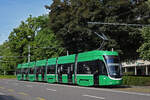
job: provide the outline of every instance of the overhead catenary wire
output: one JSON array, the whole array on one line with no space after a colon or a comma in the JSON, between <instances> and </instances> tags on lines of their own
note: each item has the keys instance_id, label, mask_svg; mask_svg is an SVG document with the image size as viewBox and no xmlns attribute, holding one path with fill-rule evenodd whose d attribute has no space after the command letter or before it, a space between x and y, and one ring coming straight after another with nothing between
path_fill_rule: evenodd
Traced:
<instances>
[{"instance_id":1,"label":"overhead catenary wire","mask_svg":"<svg viewBox=\"0 0 150 100\"><path fill-rule=\"evenodd\" d=\"M130 26L143 27L149 27L150 25L150 24L135 24L121 23L113 23L99 22L86 22L89 24L96 24L103 25L107 25L120 26Z\"/></svg>"}]
</instances>

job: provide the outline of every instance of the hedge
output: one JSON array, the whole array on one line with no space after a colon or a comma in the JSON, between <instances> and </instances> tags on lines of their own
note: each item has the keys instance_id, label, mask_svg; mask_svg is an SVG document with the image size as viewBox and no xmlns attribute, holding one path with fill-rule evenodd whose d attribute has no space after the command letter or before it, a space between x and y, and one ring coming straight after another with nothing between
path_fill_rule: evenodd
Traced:
<instances>
[{"instance_id":1,"label":"hedge","mask_svg":"<svg viewBox=\"0 0 150 100\"><path fill-rule=\"evenodd\" d=\"M150 86L150 77L142 76L123 76L123 85L129 85L142 86Z\"/></svg>"}]
</instances>

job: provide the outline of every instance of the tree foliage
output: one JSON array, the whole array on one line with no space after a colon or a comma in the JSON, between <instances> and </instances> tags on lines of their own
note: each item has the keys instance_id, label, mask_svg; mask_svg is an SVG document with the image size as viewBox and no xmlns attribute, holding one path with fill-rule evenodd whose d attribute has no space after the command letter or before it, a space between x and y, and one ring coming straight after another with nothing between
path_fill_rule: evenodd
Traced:
<instances>
[{"instance_id":1,"label":"tree foliage","mask_svg":"<svg viewBox=\"0 0 150 100\"><path fill-rule=\"evenodd\" d=\"M61 46L62 42L61 40L57 39L55 35L51 29L49 29L48 24L49 17L46 15L36 17L32 17L31 15L25 20L27 21L22 21L18 27L13 29L8 38L8 41L1 45L0 48L0 56L4 56L0 59L3 61L6 61L4 62L0 62L2 67L1 68L6 71L12 70L14 71L18 63L23 63L28 61L28 57L29 51L28 47L30 44L30 49L31 61L34 61L42 59L47 59L53 57L57 57L64 54L67 51ZM9 62L6 62L7 61Z\"/></svg>"},{"instance_id":2,"label":"tree foliage","mask_svg":"<svg viewBox=\"0 0 150 100\"><path fill-rule=\"evenodd\" d=\"M104 50L110 50L113 48L121 54L121 58L124 59L130 59L128 58L134 59L134 57L138 58L138 54L136 51L139 47L141 45L141 41L142 41L140 32L138 28L136 27L131 26L111 25L104 25L102 24L98 25L92 24L88 24L88 22L94 22L115 23L128 23L147 24L148 19L143 16L147 16L150 12L149 8L150 9L149 5L147 1L143 1L136 3L134 3L129 0L62 0L53 0L53 1L52 5L48 6L45 7L50 10L49 15L49 25L50 27L59 39L62 39L63 43L63 47L67 49L70 53L75 53L96 49L99 47L102 40L95 35L94 32L96 32L100 34L103 33L109 38L109 42L105 42ZM136 19L140 17L144 19L142 19L138 20Z\"/></svg>"},{"instance_id":3,"label":"tree foliage","mask_svg":"<svg viewBox=\"0 0 150 100\"><path fill-rule=\"evenodd\" d=\"M150 27L146 27L144 28L143 28L141 33L142 37L144 40L144 42L143 43L137 51L140 53L140 57L145 60L150 60Z\"/></svg>"},{"instance_id":4,"label":"tree foliage","mask_svg":"<svg viewBox=\"0 0 150 100\"><path fill-rule=\"evenodd\" d=\"M61 41L57 40L54 34L47 26L48 26L47 24L48 16L46 15L43 16L35 17L30 16L26 21L27 22L22 22L19 27L14 29L11 33L9 37L10 46L12 51L18 53L19 56L26 57L22 59L24 60L22 61L27 62L28 48L29 44L31 48L31 61L34 60L38 59L42 59L54 56L57 56L64 51L62 49L61 46ZM59 53L55 53L56 51L61 52Z\"/></svg>"}]
</instances>

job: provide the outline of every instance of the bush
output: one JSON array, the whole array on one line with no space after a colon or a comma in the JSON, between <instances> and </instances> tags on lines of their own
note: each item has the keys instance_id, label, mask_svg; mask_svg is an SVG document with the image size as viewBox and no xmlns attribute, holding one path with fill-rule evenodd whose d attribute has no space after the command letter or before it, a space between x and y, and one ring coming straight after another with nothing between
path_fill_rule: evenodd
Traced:
<instances>
[{"instance_id":1,"label":"bush","mask_svg":"<svg viewBox=\"0 0 150 100\"><path fill-rule=\"evenodd\" d=\"M123 76L123 85L130 85L141 86L145 86L149 85L150 87L150 77L140 76Z\"/></svg>"}]
</instances>

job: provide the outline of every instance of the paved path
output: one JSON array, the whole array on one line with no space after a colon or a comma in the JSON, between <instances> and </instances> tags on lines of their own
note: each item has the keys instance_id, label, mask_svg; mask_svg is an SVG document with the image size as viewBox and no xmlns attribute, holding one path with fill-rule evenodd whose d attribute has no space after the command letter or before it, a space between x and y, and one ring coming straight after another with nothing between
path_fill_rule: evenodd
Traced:
<instances>
[{"instance_id":1,"label":"paved path","mask_svg":"<svg viewBox=\"0 0 150 100\"><path fill-rule=\"evenodd\" d=\"M129 92L120 90L104 88L85 87L75 86L71 85L55 84L41 83L37 82L19 81L10 79L0 79L0 100L150 100L150 95L149 93L145 93Z\"/></svg>"}]
</instances>

